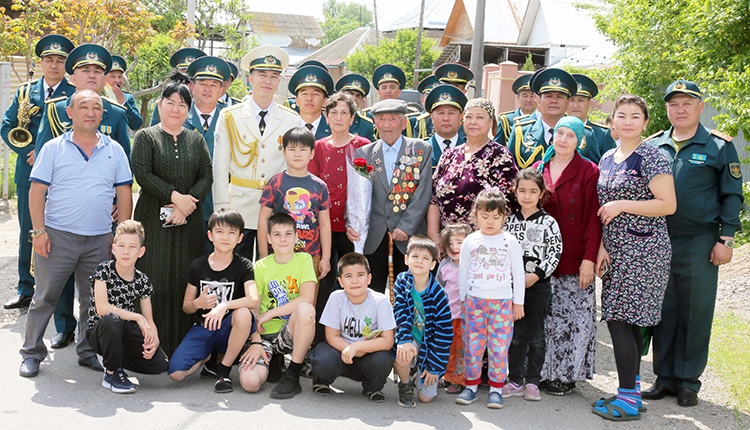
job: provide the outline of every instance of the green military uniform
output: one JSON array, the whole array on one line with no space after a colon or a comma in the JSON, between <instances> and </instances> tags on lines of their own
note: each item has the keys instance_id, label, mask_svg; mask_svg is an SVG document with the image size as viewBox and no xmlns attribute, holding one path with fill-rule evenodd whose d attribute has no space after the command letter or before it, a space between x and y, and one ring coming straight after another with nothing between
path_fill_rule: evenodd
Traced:
<instances>
[{"instance_id":1,"label":"green military uniform","mask_svg":"<svg viewBox=\"0 0 750 430\"><path fill-rule=\"evenodd\" d=\"M175 70L183 73L187 73L187 69L190 64L198 58L206 56L206 53L199 49L191 47L188 47L177 50L170 58L170 66L174 68ZM161 122L157 107L155 107L152 114L150 125L153 126Z\"/></svg>"},{"instance_id":2,"label":"green military uniform","mask_svg":"<svg viewBox=\"0 0 750 430\"><path fill-rule=\"evenodd\" d=\"M372 80L373 85L377 90L381 84L387 82L394 82L398 84L400 90L404 89L406 82L405 74L399 67L391 64L383 64L374 70ZM417 122L416 118L420 113L418 109L408 106L406 115L408 122L405 129L402 134L410 138L414 137L413 132ZM362 109L362 114L364 115L374 123L374 116L370 108ZM378 140L378 133L375 129L375 140Z\"/></svg>"},{"instance_id":3,"label":"green military uniform","mask_svg":"<svg viewBox=\"0 0 750 430\"><path fill-rule=\"evenodd\" d=\"M336 83L335 88L336 91L355 91L360 92L364 98L369 94L370 89L370 85L367 79L362 75L354 73L350 73L341 77ZM369 118L358 111L348 132L367 138L372 142L375 141L375 134L373 121Z\"/></svg>"},{"instance_id":4,"label":"green military uniform","mask_svg":"<svg viewBox=\"0 0 750 430\"><path fill-rule=\"evenodd\" d=\"M128 121L128 127L132 130L139 130L143 124L143 119L138 109L133 95L127 92L123 91L125 98L125 102L123 106L126 108L126 114ZM110 72L115 71L119 71L124 74L127 69L127 63L123 57L116 55L112 55L112 66Z\"/></svg>"},{"instance_id":5,"label":"green military uniform","mask_svg":"<svg viewBox=\"0 0 750 430\"><path fill-rule=\"evenodd\" d=\"M498 128L494 140L503 145L507 145L516 122L527 119L531 114L524 114L519 107L516 110L500 113L498 117ZM531 90L529 83L532 75L527 74L519 77L513 82L512 89L513 93L517 95L520 91Z\"/></svg>"},{"instance_id":6,"label":"green military uniform","mask_svg":"<svg viewBox=\"0 0 750 430\"><path fill-rule=\"evenodd\" d=\"M413 131L413 135L420 139L426 140L434 133L430 113L426 109L415 118L417 123ZM430 75L419 82L417 90L425 97L431 92L433 88L440 84L440 82L435 75Z\"/></svg>"},{"instance_id":7,"label":"green military uniform","mask_svg":"<svg viewBox=\"0 0 750 430\"><path fill-rule=\"evenodd\" d=\"M307 60L298 65L297 68L300 69L303 67L313 65L311 66L316 66L328 71L327 66L320 62L316 60ZM296 97L290 97L284 100L283 105L284 106L295 111L295 112L299 114L299 108L296 103Z\"/></svg>"},{"instance_id":8,"label":"green military uniform","mask_svg":"<svg viewBox=\"0 0 750 430\"><path fill-rule=\"evenodd\" d=\"M241 100L231 96L226 92L218 101L222 103L223 107L227 107L231 106L235 104L241 103ZM229 61L225 60L226 64L229 66L230 72L229 78L232 82L235 80L239 74L239 71L236 65Z\"/></svg>"},{"instance_id":9,"label":"green military uniform","mask_svg":"<svg viewBox=\"0 0 750 430\"><path fill-rule=\"evenodd\" d=\"M587 118L584 123L585 129L585 134L579 147L581 155L591 161L598 165L601 158L608 150L617 147L612 137L608 126L592 122ZM572 74L577 83L577 90L576 95L587 97L591 100L598 95L598 86L592 79L584 74Z\"/></svg>"},{"instance_id":10,"label":"green military uniform","mask_svg":"<svg viewBox=\"0 0 750 430\"><path fill-rule=\"evenodd\" d=\"M673 129L660 132L649 138L648 142L658 148L672 164L677 202L676 213L666 217L673 251L670 276L662 309L662 322L653 329L654 372L657 376L656 383L673 392L685 387L697 392L701 386L699 379L706 366L718 280L718 267L710 262L710 255L720 236L733 237L736 231L741 229L739 214L743 202L742 177L738 156L730 136L714 130L709 130L699 124L695 135L678 150L672 139ZM666 100L677 91L701 98L697 85L687 81L677 81L668 88Z\"/></svg>"}]
</instances>

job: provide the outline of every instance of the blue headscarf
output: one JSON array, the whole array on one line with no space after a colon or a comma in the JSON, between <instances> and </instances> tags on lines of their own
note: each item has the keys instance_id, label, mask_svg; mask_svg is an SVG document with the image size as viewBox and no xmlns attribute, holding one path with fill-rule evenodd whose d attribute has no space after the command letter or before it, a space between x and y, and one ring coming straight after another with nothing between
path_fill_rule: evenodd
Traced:
<instances>
[{"instance_id":1,"label":"blue headscarf","mask_svg":"<svg viewBox=\"0 0 750 430\"><path fill-rule=\"evenodd\" d=\"M580 146L584 136L584 123L579 118L572 116L565 116L558 121L554 129L553 135L561 127L566 127L571 129L576 135L577 139L576 149L580 154ZM555 153L554 146L550 146L546 151L542 160L538 167L538 171L543 171L544 165L554 157Z\"/></svg>"}]
</instances>

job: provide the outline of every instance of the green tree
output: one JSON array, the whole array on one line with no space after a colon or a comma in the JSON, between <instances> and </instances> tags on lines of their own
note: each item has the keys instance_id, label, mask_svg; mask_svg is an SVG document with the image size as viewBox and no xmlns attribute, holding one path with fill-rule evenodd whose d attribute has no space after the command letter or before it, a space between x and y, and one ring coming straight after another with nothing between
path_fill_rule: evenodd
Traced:
<instances>
[{"instance_id":1,"label":"green tree","mask_svg":"<svg viewBox=\"0 0 750 430\"><path fill-rule=\"evenodd\" d=\"M721 129L734 136L740 129L746 136L750 136L750 35L750 13L747 0L605 0L606 5L592 9L597 28L619 47L615 58L616 65L605 78L606 87L604 97L611 99L622 93L633 93L645 97L649 103L651 119L648 132L652 132L669 127L663 100L664 91L671 81L682 78L698 82L706 96L706 101L722 112L716 119ZM731 118L728 114L737 115L736 119Z\"/></svg>"},{"instance_id":2,"label":"green tree","mask_svg":"<svg viewBox=\"0 0 750 430\"><path fill-rule=\"evenodd\" d=\"M529 52L527 56L524 64L522 68L523 71L535 71L536 67L534 65L532 58L532 54Z\"/></svg>"},{"instance_id":3,"label":"green tree","mask_svg":"<svg viewBox=\"0 0 750 430\"><path fill-rule=\"evenodd\" d=\"M355 3L346 3L335 0L327 0L323 5L323 10L324 20L319 22L324 34L324 36L321 42L322 47L334 41L340 37L360 27L367 26L373 27L373 16L371 11L365 6Z\"/></svg>"},{"instance_id":4,"label":"green tree","mask_svg":"<svg viewBox=\"0 0 750 430\"><path fill-rule=\"evenodd\" d=\"M393 39L383 39L378 46L370 45L364 46L363 50L350 55L346 60L348 66L351 71L370 77L378 66L388 63L393 64L401 68L405 72L407 87L413 82L414 65L416 55L417 31L413 29L401 29ZM433 50L434 42L423 36L421 45L420 68L425 69L431 69L433 64L439 55L437 51ZM421 72L419 76L420 80L428 76L432 72Z\"/></svg>"},{"instance_id":5,"label":"green tree","mask_svg":"<svg viewBox=\"0 0 750 430\"><path fill-rule=\"evenodd\" d=\"M44 29L49 28L53 19L57 16L57 11L52 2L46 1L15 0L11 6L12 10L20 12L18 18L12 19L6 13L5 8L0 8L2 14L0 18L0 57L5 61L11 62L15 75L22 81L26 81L27 77L26 72L31 69L31 64L35 58L34 47L37 42L44 34ZM10 56L19 55L25 56L26 70L16 70L15 65Z\"/></svg>"}]
</instances>

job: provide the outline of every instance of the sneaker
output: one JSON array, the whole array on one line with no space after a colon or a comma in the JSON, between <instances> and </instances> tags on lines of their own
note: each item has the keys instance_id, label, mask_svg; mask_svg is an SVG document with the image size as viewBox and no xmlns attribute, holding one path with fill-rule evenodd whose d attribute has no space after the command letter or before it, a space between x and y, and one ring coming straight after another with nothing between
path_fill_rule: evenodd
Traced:
<instances>
[{"instance_id":1,"label":"sneaker","mask_svg":"<svg viewBox=\"0 0 750 430\"><path fill-rule=\"evenodd\" d=\"M497 392L490 392L489 395L487 403L487 407L493 409L502 409L504 405L503 400L501 393Z\"/></svg>"},{"instance_id":2,"label":"sneaker","mask_svg":"<svg viewBox=\"0 0 750 430\"><path fill-rule=\"evenodd\" d=\"M286 371L281 380L272 391L270 395L272 398L281 399L290 399L301 392L301 386L299 382L299 376L290 371Z\"/></svg>"},{"instance_id":3,"label":"sneaker","mask_svg":"<svg viewBox=\"0 0 750 430\"><path fill-rule=\"evenodd\" d=\"M445 389L445 392L452 395L456 395L461 393L465 387L457 384L449 383L448 384Z\"/></svg>"},{"instance_id":4,"label":"sneaker","mask_svg":"<svg viewBox=\"0 0 750 430\"><path fill-rule=\"evenodd\" d=\"M135 385L127 379L127 376L122 369L117 369L112 374L108 374L105 370L103 378L102 387L110 389L113 393L123 394L134 393L136 389Z\"/></svg>"},{"instance_id":5,"label":"sneaker","mask_svg":"<svg viewBox=\"0 0 750 430\"><path fill-rule=\"evenodd\" d=\"M517 384L513 382L507 382L502 389L502 396L509 397L524 396L525 389L524 386Z\"/></svg>"},{"instance_id":6,"label":"sneaker","mask_svg":"<svg viewBox=\"0 0 750 430\"><path fill-rule=\"evenodd\" d=\"M217 393L228 393L233 391L233 386L232 381L229 377L225 377L217 380L214 385L214 391Z\"/></svg>"},{"instance_id":7,"label":"sneaker","mask_svg":"<svg viewBox=\"0 0 750 430\"><path fill-rule=\"evenodd\" d=\"M534 384L526 384L525 389L524 395L524 399L528 401L541 401L540 391L538 387Z\"/></svg>"},{"instance_id":8,"label":"sneaker","mask_svg":"<svg viewBox=\"0 0 750 430\"><path fill-rule=\"evenodd\" d=\"M362 394L367 397L372 402L377 403L381 403L385 401L385 397L383 393L380 391L365 391L363 390Z\"/></svg>"},{"instance_id":9,"label":"sneaker","mask_svg":"<svg viewBox=\"0 0 750 430\"><path fill-rule=\"evenodd\" d=\"M210 360L204 364L200 373L200 377L204 379L216 379L218 376L216 371L217 369L217 363Z\"/></svg>"},{"instance_id":10,"label":"sneaker","mask_svg":"<svg viewBox=\"0 0 750 430\"><path fill-rule=\"evenodd\" d=\"M285 367L284 358L283 354L274 353L271 358L268 368L268 373L267 382L274 383L279 382L284 374Z\"/></svg>"},{"instance_id":11,"label":"sneaker","mask_svg":"<svg viewBox=\"0 0 750 430\"><path fill-rule=\"evenodd\" d=\"M566 383L557 380L549 382L549 385L545 391L547 394L559 396L564 396L573 393L576 389L575 382Z\"/></svg>"},{"instance_id":12,"label":"sneaker","mask_svg":"<svg viewBox=\"0 0 750 430\"><path fill-rule=\"evenodd\" d=\"M414 395L414 385L410 383L408 384L398 383L398 405L407 408L414 408L416 405Z\"/></svg>"},{"instance_id":13,"label":"sneaker","mask_svg":"<svg viewBox=\"0 0 750 430\"><path fill-rule=\"evenodd\" d=\"M325 384L319 383L314 383L312 388L314 393L323 396L333 395L333 391L330 386Z\"/></svg>"},{"instance_id":14,"label":"sneaker","mask_svg":"<svg viewBox=\"0 0 750 430\"><path fill-rule=\"evenodd\" d=\"M466 387L457 397L455 401L458 404L465 405L469 405L473 403L477 400L477 393L472 390Z\"/></svg>"}]
</instances>

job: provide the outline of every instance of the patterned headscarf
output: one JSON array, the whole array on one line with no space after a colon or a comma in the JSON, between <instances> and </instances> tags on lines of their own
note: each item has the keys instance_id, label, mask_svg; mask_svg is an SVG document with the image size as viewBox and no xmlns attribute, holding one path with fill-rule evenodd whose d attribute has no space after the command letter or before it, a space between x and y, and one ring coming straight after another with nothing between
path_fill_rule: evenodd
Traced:
<instances>
[{"instance_id":1,"label":"patterned headscarf","mask_svg":"<svg viewBox=\"0 0 750 430\"><path fill-rule=\"evenodd\" d=\"M584 124L579 118L572 116L565 116L558 121L554 129L553 135L561 127L566 127L571 129L576 135L577 139L576 150L580 153L580 146L584 136ZM537 167L539 171L543 171L544 165L554 157L555 153L554 146L550 146L546 151L541 163Z\"/></svg>"},{"instance_id":2,"label":"patterned headscarf","mask_svg":"<svg viewBox=\"0 0 750 430\"><path fill-rule=\"evenodd\" d=\"M475 107L479 107L486 110L492 118L495 118L495 110L494 106L491 101L481 98L476 98L468 101L464 109L464 113L470 108Z\"/></svg>"}]
</instances>

